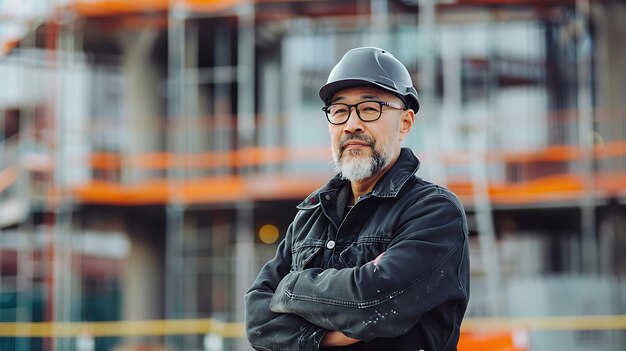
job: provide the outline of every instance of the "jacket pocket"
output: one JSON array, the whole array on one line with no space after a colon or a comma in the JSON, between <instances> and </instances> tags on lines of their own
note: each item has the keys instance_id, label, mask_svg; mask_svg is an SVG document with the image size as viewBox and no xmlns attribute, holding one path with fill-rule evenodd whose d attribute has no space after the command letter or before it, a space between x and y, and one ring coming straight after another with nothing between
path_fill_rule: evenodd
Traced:
<instances>
[{"instance_id":1,"label":"jacket pocket","mask_svg":"<svg viewBox=\"0 0 626 351\"><path fill-rule=\"evenodd\" d=\"M307 268L319 254L323 248L324 242L320 241L310 241L297 246L292 249L292 260L291 271L298 271Z\"/></svg>"},{"instance_id":2,"label":"jacket pocket","mask_svg":"<svg viewBox=\"0 0 626 351\"><path fill-rule=\"evenodd\" d=\"M361 238L342 251L339 256L344 265L348 268L359 267L375 259L377 256L385 251L391 239L375 237L370 238Z\"/></svg>"}]
</instances>

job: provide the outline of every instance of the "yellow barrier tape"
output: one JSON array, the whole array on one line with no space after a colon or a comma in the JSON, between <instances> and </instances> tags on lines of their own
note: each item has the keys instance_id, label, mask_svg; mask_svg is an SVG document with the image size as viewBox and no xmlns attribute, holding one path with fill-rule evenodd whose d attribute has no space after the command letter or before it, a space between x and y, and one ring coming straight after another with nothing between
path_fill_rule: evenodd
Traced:
<instances>
[{"instance_id":1,"label":"yellow barrier tape","mask_svg":"<svg viewBox=\"0 0 626 351\"><path fill-rule=\"evenodd\" d=\"M225 323L209 319L182 319L180 320L158 320L134 321L88 322L53 322L31 323L20 322L14 323L0 323L0 336L27 337L69 337L87 334L94 336L132 336L165 335L210 334L216 334L226 338L235 338L244 336L244 328L242 323Z\"/></svg>"},{"instance_id":2,"label":"yellow barrier tape","mask_svg":"<svg viewBox=\"0 0 626 351\"><path fill-rule=\"evenodd\" d=\"M11 323L5 322L0 324L0 337L75 337L85 333L96 337L129 336L213 334L228 338L236 338L245 336L243 323L226 323L208 319L177 319L175 320L119 321L103 322L51 322L31 323L23 322ZM468 332L477 332L518 329L553 331L576 330L626 330L626 315L606 315L602 316L572 316L550 317L496 318L466 318L462 325L462 330Z\"/></svg>"}]
</instances>

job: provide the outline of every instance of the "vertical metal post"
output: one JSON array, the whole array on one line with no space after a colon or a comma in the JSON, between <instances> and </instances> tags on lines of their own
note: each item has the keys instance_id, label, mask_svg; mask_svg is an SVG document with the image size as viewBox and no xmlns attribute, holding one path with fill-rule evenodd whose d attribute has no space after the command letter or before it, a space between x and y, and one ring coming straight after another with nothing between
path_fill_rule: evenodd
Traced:
<instances>
[{"instance_id":1,"label":"vertical metal post","mask_svg":"<svg viewBox=\"0 0 626 351\"><path fill-rule=\"evenodd\" d=\"M64 35L62 25L57 22L58 29L57 46L54 54L56 57L55 78L55 90L56 94L55 113L54 160L54 174L53 189L62 186L65 174L64 169L65 162L63 152L63 144L64 124L62 99L63 93L63 74L64 61L63 52L65 42L63 36ZM63 297L63 286L65 278L65 273L63 269L65 236L64 224L60 222L64 221L62 205L52 199L48 199L49 202L54 202L53 207L54 224L53 229L53 243L55 255L53 263L54 279L53 283L54 295L54 322L60 322L64 320ZM60 350L64 349L64 344L62 338L54 337L54 350Z\"/></svg>"},{"instance_id":2,"label":"vertical metal post","mask_svg":"<svg viewBox=\"0 0 626 351\"><path fill-rule=\"evenodd\" d=\"M32 215L30 209L31 205L30 201L31 197L29 183L30 174L21 170L17 183L17 196L26 206L27 210L24 222L18 224L18 235L19 239L17 265L17 285L16 303L18 310L16 314L16 322L29 322L32 320L33 304L33 281L34 275L33 254L33 234ZM29 133L28 129L33 127L34 115L34 111L30 108L20 119L19 124L20 136L18 150L18 160L24 154L28 147L32 146L33 141L31 139L33 133ZM23 83L25 88L29 89L35 80L31 78L35 76L36 67L28 67L24 72ZM30 338L20 338L16 340L16 350L31 350ZM23 47L35 46L31 42L36 35L32 34L22 39L22 43ZM2 128L0 125L0 133L3 133ZM0 120L2 118L1 111L0 113ZM0 153L3 151L0 147Z\"/></svg>"},{"instance_id":3,"label":"vertical metal post","mask_svg":"<svg viewBox=\"0 0 626 351\"><path fill-rule=\"evenodd\" d=\"M165 279L165 318L176 318L182 310L181 303L182 292L181 275L183 263L182 251L183 217L184 206L181 196L185 177L183 160L185 148L184 128L185 120L184 96L185 82L185 35L186 13L181 1L172 1L168 14L168 83L167 90L168 94L167 113L168 124L166 137L168 150L171 156L169 162L167 171L168 187L170 197L166 206Z\"/></svg>"},{"instance_id":4,"label":"vertical metal post","mask_svg":"<svg viewBox=\"0 0 626 351\"><path fill-rule=\"evenodd\" d=\"M471 157L470 161L473 192L474 209L477 227L479 232L478 239L481 261L485 271L487 296L491 315L500 315L502 311L502 287L499 254L498 247L496 243L495 231L493 221L492 208L489 196L488 185L488 178L486 160L486 151L487 131L476 128L472 137Z\"/></svg>"},{"instance_id":5,"label":"vertical metal post","mask_svg":"<svg viewBox=\"0 0 626 351\"><path fill-rule=\"evenodd\" d=\"M181 90L182 94L181 98L184 114L184 124L179 145L181 146L183 155L193 154L199 151L198 138L202 130L199 119L198 106L199 101L197 60L198 56L198 27L195 21L187 21L184 27L184 35L181 39L184 43L183 51L184 55L184 63L182 69L183 78ZM181 306L184 317L197 318L198 284L198 271L196 253L187 256L185 247L197 247L197 233L190 233L191 228L187 227L184 220L185 210L184 204L180 209L180 233L179 238L181 271L177 273L181 278ZM194 347L197 337L193 335L182 336L182 348ZM190 169L184 165L183 172L185 180L194 178L198 176L199 170ZM182 162L186 163L184 155Z\"/></svg>"},{"instance_id":6,"label":"vertical metal post","mask_svg":"<svg viewBox=\"0 0 626 351\"><path fill-rule=\"evenodd\" d=\"M186 26L185 31L185 80L184 95L185 99L183 103L185 107L186 125L185 131L186 135L185 141L186 145L185 148L188 153L195 153L202 150L200 140L206 136L202 135L205 131L202 124L199 107L200 99L198 72L198 59L199 41L198 26L197 22L189 21ZM187 177L192 178L196 177L202 174L200 170L194 169L187 169L186 172Z\"/></svg>"},{"instance_id":7,"label":"vertical metal post","mask_svg":"<svg viewBox=\"0 0 626 351\"><path fill-rule=\"evenodd\" d=\"M434 36L436 20L436 5L435 0L418 0L419 8L418 23L422 41L424 45L422 49L423 54L421 62L421 69L419 82L421 102L425 99L432 99L435 91L436 73L436 53Z\"/></svg>"},{"instance_id":8,"label":"vertical metal post","mask_svg":"<svg viewBox=\"0 0 626 351\"><path fill-rule=\"evenodd\" d=\"M432 132L430 139L432 147L439 150L438 155L445 155L437 158L443 160L446 154L453 150L459 150L462 145L458 145L456 134L466 125L458 125L457 122L462 115L462 59L461 46L459 42L461 39L454 35L441 40L441 59L442 63L445 68L442 72L443 78L443 93L440 113L436 118L438 121L438 130ZM445 184L447 183L447 171L445 162L440 162L436 170L437 180Z\"/></svg>"},{"instance_id":9,"label":"vertical metal post","mask_svg":"<svg viewBox=\"0 0 626 351\"><path fill-rule=\"evenodd\" d=\"M255 122L255 103L254 98L255 76L254 72L255 66L255 45L254 28L255 24L254 13L255 9L253 1L248 0L241 3L237 8L239 22L237 66L237 138L239 150L252 146L254 142ZM237 229L234 267L235 277L235 321L243 321L245 312L243 297L250 286L254 277L253 267L254 257L253 222L253 203L242 200L236 207ZM242 350L249 348L247 341L241 337L237 341L236 350ZM240 168L241 174L246 174L247 170Z\"/></svg>"},{"instance_id":10,"label":"vertical metal post","mask_svg":"<svg viewBox=\"0 0 626 351\"><path fill-rule=\"evenodd\" d=\"M583 180L583 192L580 203L581 215L581 230L582 252L583 272L594 274L598 273L599 264L598 251L598 244L596 232L595 198L594 187L593 129L592 73L592 59L593 51L591 34L588 30L589 17L591 12L589 0L576 0L576 19L581 31L577 41L577 72L578 78L577 101L579 130L578 135L579 147L582 155L580 173Z\"/></svg>"},{"instance_id":11,"label":"vertical metal post","mask_svg":"<svg viewBox=\"0 0 626 351\"><path fill-rule=\"evenodd\" d=\"M58 46L56 50L57 61L56 93L55 150L54 188L61 190L67 186L71 178L68 171L70 142L69 137L69 124L73 122L67 118L71 115L66 96L80 95L70 89L75 87L69 83L76 63L74 55L74 31L68 27L67 19L67 13L61 11L58 26ZM73 282L72 261L72 204L71 199L59 193L60 199L51 199L54 203L54 243L55 247L54 274L54 291L55 321L70 321L73 301L72 290ZM71 338L60 338L55 338L55 349L60 350L71 349Z\"/></svg>"},{"instance_id":12,"label":"vertical metal post","mask_svg":"<svg viewBox=\"0 0 626 351\"><path fill-rule=\"evenodd\" d=\"M374 45L385 48L389 45L389 7L388 0L370 0L371 34L370 42Z\"/></svg>"},{"instance_id":13,"label":"vertical metal post","mask_svg":"<svg viewBox=\"0 0 626 351\"><path fill-rule=\"evenodd\" d=\"M236 207L236 241L234 266L235 280L235 312L234 321L243 323L245 316L244 295L251 285L254 278L253 266L254 260L254 236L253 227L254 207L252 202L248 202L240 201ZM245 350L249 348L248 342L243 338L236 340L236 350Z\"/></svg>"},{"instance_id":14,"label":"vertical metal post","mask_svg":"<svg viewBox=\"0 0 626 351\"><path fill-rule=\"evenodd\" d=\"M436 37L436 5L435 0L419 0L419 13L418 17L419 39L422 44L420 51L420 71L418 84L420 99L420 114L431 114L435 112L429 107L433 106L436 94L436 62L437 58ZM443 121L436 116L432 116L424 121L423 132L420 131L421 136L424 138L432 153L438 157L443 154L443 150L440 140L444 128ZM441 162L432 162L426 170L431 178L441 183L445 183L446 179L446 174L445 165Z\"/></svg>"},{"instance_id":15,"label":"vertical metal post","mask_svg":"<svg viewBox=\"0 0 626 351\"><path fill-rule=\"evenodd\" d=\"M484 117L483 121L473 129L471 153L470 159L475 215L477 226L479 233L478 238L482 263L485 268L487 296L492 315L501 315L503 311L502 288L502 278L500 267L499 250L496 239L492 207L489 194L489 182L487 166L487 153L489 148L490 126L490 118L492 114L488 113ZM497 82L493 68L490 69L488 85L488 97L492 99L497 86ZM489 55L490 62L494 60L493 55ZM492 110L494 105L491 100L489 105ZM495 29L489 33L496 33Z\"/></svg>"},{"instance_id":16,"label":"vertical metal post","mask_svg":"<svg viewBox=\"0 0 626 351\"><path fill-rule=\"evenodd\" d=\"M57 264L57 259L59 246L59 239L57 238L56 223L57 218L56 213L57 209L56 204L46 198L44 220L44 227L46 240L46 295L45 299L46 303L45 320L51 322L56 322L58 313L56 304L58 292L58 273L60 269ZM45 41L46 53L46 64L49 73L46 83L50 89L46 104L46 118L47 128L53 129L52 131L56 132L57 125L58 109L59 86L57 81L59 73L58 52L59 39L58 32L58 15L54 15L46 25L46 37ZM56 180L57 176L56 171L60 168L58 158L55 162L55 167L47 185L47 190L53 189L56 184ZM47 351L57 349L56 341L54 337L44 339L44 349ZM55 148L57 134L52 137L48 136L51 140L46 140L47 146L51 148L51 152L56 155L58 148Z\"/></svg>"},{"instance_id":17,"label":"vertical metal post","mask_svg":"<svg viewBox=\"0 0 626 351\"><path fill-rule=\"evenodd\" d=\"M31 266L27 257L29 248L24 223L18 223L16 235L17 239L17 273L15 285L5 281L0 273L0 293L9 292L14 286L16 295L16 322L28 322L32 312L29 297L33 295L30 289L29 271ZM27 173L22 170L19 161L26 147L27 128L26 117L20 113L19 118L19 128L17 162L6 157L8 151L6 147L7 141L4 137L6 132L6 114L4 109L0 107L0 170L5 172L10 168L16 167L17 177L15 187L15 199L4 198L0 202L6 208L10 200L15 206L22 207L22 200L27 205L26 180ZM16 61L16 67L25 68L21 71L26 75L30 74L28 59L22 60L24 53L20 53ZM15 338L15 350L29 350L29 338ZM9 71L12 67L5 65L0 65L0 77L6 77L5 71ZM4 243L11 230L6 233L0 228L0 242ZM0 262L3 262L3 253L0 249ZM20 332L25 329L18 326L16 331ZM23 77L22 82L28 83L27 77ZM24 37L23 41L28 40Z\"/></svg>"},{"instance_id":18,"label":"vertical metal post","mask_svg":"<svg viewBox=\"0 0 626 351\"><path fill-rule=\"evenodd\" d=\"M237 12L239 23L238 39L237 70L237 140L239 149L252 146L254 141L255 123L255 118L254 114L255 106L254 100L255 72L255 52L254 13L255 9L254 4L251 0L245 0L237 8Z\"/></svg>"}]
</instances>

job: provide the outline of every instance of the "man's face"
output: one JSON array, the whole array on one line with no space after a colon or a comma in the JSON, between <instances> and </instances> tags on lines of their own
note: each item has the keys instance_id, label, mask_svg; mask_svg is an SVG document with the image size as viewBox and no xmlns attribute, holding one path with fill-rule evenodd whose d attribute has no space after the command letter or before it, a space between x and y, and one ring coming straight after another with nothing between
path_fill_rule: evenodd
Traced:
<instances>
[{"instance_id":1,"label":"man's face","mask_svg":"<svg viewBox=\"0 0 626 351\"><path fill-rule=\"evenodd\" d=\"M365 122L358 118L355 107L351 108L350 115L346 123L339 125L329 124L329 132L331 139L333 157L337 172L350 181L361 181L377 174L386 169L398 156L401 142L409 131L413 123L414 114L412 110L399 110L383 105L381 117L375 121ZM386 102L398 107L404 107L402 100L394 95L383 90L370 87L359 87L342 90L333 96L331 103L342 103L350 105L365 101L379 101Z\"/></svg>"}]
</instances>

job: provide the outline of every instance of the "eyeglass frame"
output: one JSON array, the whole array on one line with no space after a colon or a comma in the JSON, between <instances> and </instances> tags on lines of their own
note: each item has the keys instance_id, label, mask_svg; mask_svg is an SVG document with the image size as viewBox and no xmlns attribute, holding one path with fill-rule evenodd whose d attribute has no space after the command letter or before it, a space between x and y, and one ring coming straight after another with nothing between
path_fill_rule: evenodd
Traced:
<instances>
[{"instance_id":1,"label":"eyeglass frame","mask_svg":"<svg viewBox=\"0 0 626 351\"><path fill-rule=\"evenodd\" d=\"M366 101L361 101L355 104L337 103L333 103L322 107L328 122L333 125L341 125L347 123L351 115L352 109L354 107L358 118L364 122L372 122L376 121L380 119L383 113L383 106L386 106L396 110L401 110L405 111L409 109L406 107L401 107L396 105L388 102L375 100L364 100ZM379 116L377 118L370 120L364 120L361 116L358 107L358 105L365 103L372 103L372 102L380 104L380 108L381 107ZM348 113L346 118L343 122L339 123L335 123L330 120L328 109L333 105L345 105L348 109Z\"/></svg>"}]
</instances>

